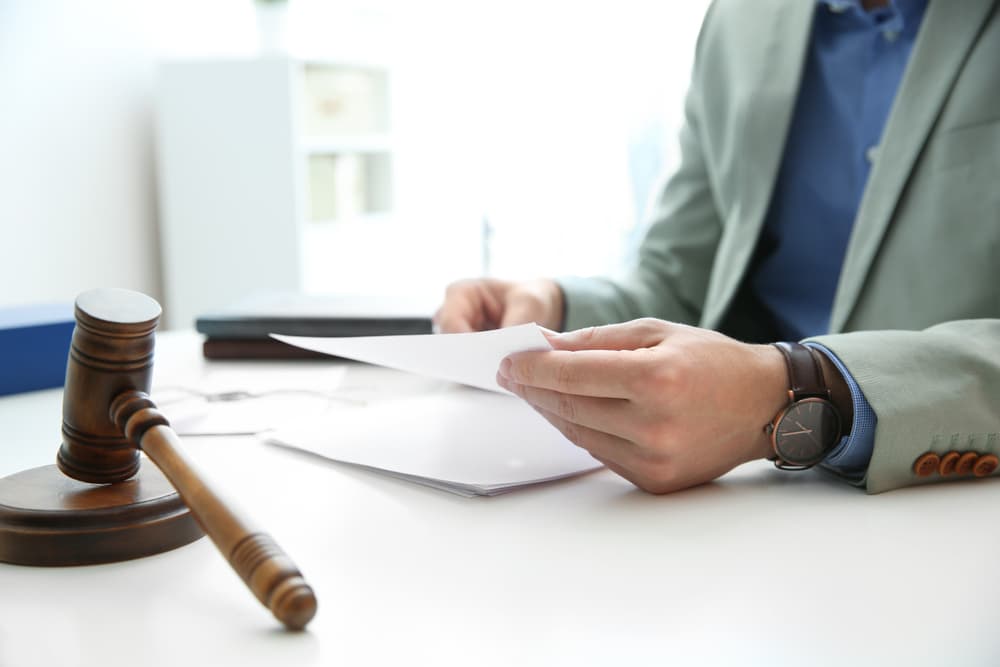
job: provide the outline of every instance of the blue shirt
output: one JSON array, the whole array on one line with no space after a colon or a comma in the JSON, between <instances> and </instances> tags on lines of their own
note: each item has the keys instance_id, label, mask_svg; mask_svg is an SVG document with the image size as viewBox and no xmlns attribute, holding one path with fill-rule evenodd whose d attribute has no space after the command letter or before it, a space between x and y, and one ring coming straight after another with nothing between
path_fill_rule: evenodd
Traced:
<instances>
[{"instance_id":1,"label":"blue shirt","mask_svg":"<svg viewBox=\"0 0 1000 667\"><path fill-rule=\"evenodd\" d=\"M928 0L889 0L887 6L866 12L859 0L818 0L799 92L780 167L750 279L753 292L773 318L781 339L796 340L828 332L833 300L851 232L885 124L911 52ZM851 388L855 412L851 436L833 451L825 463L846 473L862 473L870 460L874 439L875 415L852 377L829 349L821 348L837 364Z\"/></svg>"}]
</instances>

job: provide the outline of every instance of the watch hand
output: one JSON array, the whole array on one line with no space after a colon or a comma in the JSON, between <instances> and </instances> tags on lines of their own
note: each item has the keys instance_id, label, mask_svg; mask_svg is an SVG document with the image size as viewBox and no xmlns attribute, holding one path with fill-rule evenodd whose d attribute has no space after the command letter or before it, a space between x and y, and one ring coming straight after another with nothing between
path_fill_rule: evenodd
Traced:
<instances>
[{"instance_id":1,"label":"watch hand","mask_svg":"<svg viewBox=\"0 0 1000 667\"><path fill-rule=\"evenodd\" d=\"M781 434L787 436L794 435L803 434L807 434L812 432L812 430L808 429L803 429L805 430L790 432L785 432Z\"/></svg>"},{"instance_id":2,"label":"watch hand","mask_svg":"<svg viewBox=\"0 0 1000 667\"><path fill-rule=\"evenodd\" d=\"M798 426L806 432L812 432L812 429L808 429L798 421L795 421L796 425Z\"/></svg>"}]
</instances>

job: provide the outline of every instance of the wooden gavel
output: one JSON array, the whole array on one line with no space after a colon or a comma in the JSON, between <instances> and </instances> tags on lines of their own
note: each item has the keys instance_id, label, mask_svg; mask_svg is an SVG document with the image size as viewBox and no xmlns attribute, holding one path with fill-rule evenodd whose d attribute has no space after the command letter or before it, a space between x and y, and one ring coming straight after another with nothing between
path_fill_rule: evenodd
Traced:
<instances>
[{"instance_id":1,"label":"wooden gavel","mask_svg":"<svg viewBox=\"0 0 1000 667\"><path fill-rule=\"evenodd\" d=\"M151 382L155 340L154 332L162 310L156 301L140 293L117 289L98 289L81 294L76 301L76 323L68 362L63 407L63 441L57 456L58 469L74 479L95 484L114 484L131 479L139 470L141 449L160 469L179 494L204 532L209 536L256 597L289 629L302 629L314 616L317 605L314 593L292 561L268 534L258 531L231 509L203 480L183 450L178 436L147 394Z\"/></svg>"}]
</instances>

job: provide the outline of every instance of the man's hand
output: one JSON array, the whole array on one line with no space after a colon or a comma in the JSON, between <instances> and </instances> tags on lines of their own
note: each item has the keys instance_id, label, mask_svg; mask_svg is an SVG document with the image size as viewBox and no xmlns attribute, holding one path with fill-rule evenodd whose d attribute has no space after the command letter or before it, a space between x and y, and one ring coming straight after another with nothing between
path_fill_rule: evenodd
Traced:
<instances>
[{"instance_id":1,"label":"man's hand","mask_svg":"<svg viewBox=\"0 0 1000 667\"><path fill-rule=\"evenodd\" d=\"M553 281L544 279L528 281L510 281L484 278L459 281L448 286L444 302L434 316L434 323L437 330L446 333L481 331L531 322L535 322L549 329L559 329L562 325L563 296L561 288Z\"/></svg>"},{"instance_id":2,"label":"man's hand","mask_svg":"<svg viewBox=\"0 0 1000 667\"><path fill-rule=\"evenodd\" d=\"M780 352L772 346L744 344L716 332L652 319L642 319L622 324L548 335L553 351L517 353L502 360L497 383L526 400L568 438L617 473L649 492L666 493L713 480L742 463L770 455L771 449L764 427L788 401L786 364Z\"/></svg>"}]
</instances>

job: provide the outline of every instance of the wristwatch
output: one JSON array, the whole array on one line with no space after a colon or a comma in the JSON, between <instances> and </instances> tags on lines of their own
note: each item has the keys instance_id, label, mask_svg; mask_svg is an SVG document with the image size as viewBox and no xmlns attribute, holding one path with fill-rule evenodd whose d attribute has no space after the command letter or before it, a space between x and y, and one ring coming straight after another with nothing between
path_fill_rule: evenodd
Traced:
<instances>
[{"instance_id":1,"label":"wristwatch","mask_svg":"<svg viewBox=\"0 0 1000 667\"><path fill-rule=\"evenodd\" d=\"M805 470L822 461L840 440L843 429L840 415L831 400L831 394L823 374L817 351L798 343L781 342L772 344L785 356L789 379L789 404L780 411L771 422L765 426L765 431L770 437L774 455L769 458L777 468L788 470Z\"/></svg>"}]
</instances>

